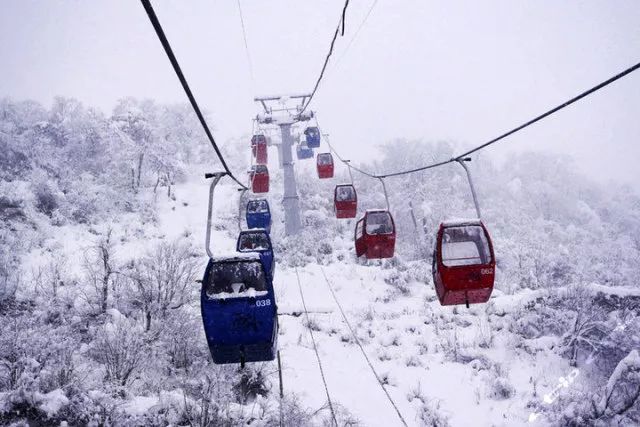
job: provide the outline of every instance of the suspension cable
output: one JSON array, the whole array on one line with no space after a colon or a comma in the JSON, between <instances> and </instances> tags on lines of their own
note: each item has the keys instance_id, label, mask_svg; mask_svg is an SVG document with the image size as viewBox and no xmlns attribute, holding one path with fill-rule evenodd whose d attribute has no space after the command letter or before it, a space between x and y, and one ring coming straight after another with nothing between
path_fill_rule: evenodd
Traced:
<instances>
[{"instance_id":1,"label":"suspension cable","mask_svg":"<svg viewBox=\"0 0 640 427\"><path fill-rule=\"evenodd\" d=\"M461 160L467 156L474 153L508 137L543 119L598 91L633 72L640 68L640 62L619 73L557 106L541 114L511 130L472 149L447 160L436 162L423 166L411 169L380 175L371 173L352 166L342 160L336 151L329 145L333 152L348 166L363 174L373 178L383 178L394 177L422 171L441 166Z\"/></svg>"},{"instance_id":2,"label":"suspension cable","mask_svg":"<svg viewBox=\"0 0 640 427\"><path fill-rule=\"evenodd\" d=\"M246 55L248 63L250 76L253 86L255 86L255 80L254 75L252 62L248 45L245 25L240 0L237 0L237 5L238 7L241 26L243 37ZM255 93L255 87L254 88L253 87Z\"/></svg>"},{"instance_id":3,"label":"suspension cable","mask_svg":"<svg viewBox=\"0 0 640 427\"><path fill-rule=\"evenodd\" d=\"M318 351L316 342L314 337L313 330L310 325L308 312L303 293L299 275L297 268L295 268L296 277L299 290L304 309L307 328L310 334L314 350L321 375L325 390L329 406L333 421L336 427L338 427L338 424L330 396L320 356Z\"/></svg>"},{"instance_id":4,"label":"suspension cable","mask_svg":"<svg viewBox=\"0 0 640 427\"><path fill-rule=\"evenodd\" d=\"M377 4L379 0L374 0L367 13L363 20L350 40L342 54L338 58L336 62L336 68L340 64L342 60L357 37L367 21L373 10Z\"/></svg>"},{"instance_id":5,"label":"suspension cable","mask_svg":"<svg viewBox=\"0 0 640 427\"><path fill-rule=\"evenodd\" d=\"M299 114L302 115L310 103L316 93L324 74L333 51L336 40L341 28L344 34L344 23L346 15L346 11L349 4L349 0L345 0L340 20L336 28L331 41L329 50L324 62L319 76L315 84L312 92L307 101L303 106Z\"/></svg>"},{"instance_id":6,"label":"suspension cable","mask_svg":"<svg viewBox=\"0 0 640 427\"><path fill-rule=\"evenodd\" d=\"M322 274L335 302L339 309L343 319L350 331L356 343L360 349L365 359L377 381L383 390L386 396L396 412L403 425L408 427L408 425L395 402L385 387L384 384L366 353L362 345L348 319L336 295L334 290L329 281L322 266L319 265Z\"/></svg>"},{"instance_id":7,"label":"suspension cable","mask_svg":"<svg viewBox=\"0 0 640 427\"><path fill-rule=\"evenodd\" d=\"M322 134L320 126L317 120L317 114L316 117L316 123L319 127L321 136L325 141L329 147L330 151L334 153L339 160L341 162L346 165L350 169L355 170L362 174L371 178L377 178L374 174L369 173L355 166L351 165L350 160L346 160L341 157L339 153L335 150L330 142L327 134Z\"/></svg>"},{"instance_id":8,"label":"suspension cable","mask_svg":"<svg viewBox=\"0 0 640 427\"><path fill-rule=\"evenodd\" d=\"M169 59L180 82L202 126L222 165L230 178L243 188L247 188L233 174L227 164L212 134L200 109L190 88L178 62L168 41L160 23L149 0L141 0L141 2Z\"/></svg>"}]
</instances>

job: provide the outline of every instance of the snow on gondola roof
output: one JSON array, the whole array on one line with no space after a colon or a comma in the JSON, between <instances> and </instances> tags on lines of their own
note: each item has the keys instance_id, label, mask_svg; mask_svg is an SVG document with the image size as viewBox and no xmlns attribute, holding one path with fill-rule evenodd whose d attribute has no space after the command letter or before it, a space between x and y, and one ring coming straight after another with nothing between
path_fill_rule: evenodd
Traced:
<instances>
[{"instance_id":1,"label":"snow on gondola roof","mask_svg":"<svg viewBox=\"0 0 640 427\"><path fill-rule=\"evenodd\" d=\"M265 228L255 227L254 228L243 230L239 233L243 234L247 234L264 233L268 234L268 233Z\"/></svg>"},{"instance_id":2,"label":"snow on gondola roof","mask_svg":"<svg viewBox=\"0 0 640 427\"><path fill-rule=\"evenodd\" d=\"M464 219L462 218L453 218L442 221L442 226L449 227L453 226L476 225L481 225L481 220L477 218Z\"/></svg>"},{"instance_id":3,"label":"snow on gondola roof","mask_svg":"<svg viewBox=\"0 0 640 427\"><path fill-rule=\"evenodd\" d=\"M244 252L231 251L218 254L211 258L211 262L244 262L249 261L260 260L259 254L255 252Z\"/></svg>"}]
</instances>

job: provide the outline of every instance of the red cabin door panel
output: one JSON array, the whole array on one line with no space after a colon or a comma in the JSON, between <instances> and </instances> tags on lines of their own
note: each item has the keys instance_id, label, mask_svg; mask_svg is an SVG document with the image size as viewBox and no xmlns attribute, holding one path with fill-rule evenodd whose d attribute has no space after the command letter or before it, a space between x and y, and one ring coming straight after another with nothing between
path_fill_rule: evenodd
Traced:
<instances>
[{"instance_id":1,"label":"red cabin door panel","mask_svg":"<svg viewBox=\"0 0 640 427\"><path fill-rule=\"evenodd\" d=\"M265 193L269 191L269 176L264 174L256 174L253 179L252 189L254 193Z\"/></svg>"},{"instance_id":2,"label":"red cabin door panel","mask_svg":"<svg viewBox=\"0 0 640 427\"><path fill-rule=\"evenodd\" d=\"M256 154L256 163L259 164L265 164L266 166L268 159L268 155L267 146L263 144L259 144L257 147Z\"/></svg>"}]
</instances>

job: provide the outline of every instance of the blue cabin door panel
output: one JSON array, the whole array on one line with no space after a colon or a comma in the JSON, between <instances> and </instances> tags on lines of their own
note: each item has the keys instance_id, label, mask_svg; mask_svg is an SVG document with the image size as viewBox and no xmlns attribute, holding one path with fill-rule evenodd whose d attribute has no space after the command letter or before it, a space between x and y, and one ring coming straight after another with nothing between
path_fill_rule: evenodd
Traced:
<instances>
[{"instance_id":1,"label":"blue cabin door panel","mask_svg":"<svg viewBox=\"0 0 640 427\"><path fill-rule=\"evenodd\" d=\"M228 300L222 303L217 300L210 300L204 295L202 303L202 314L205 331L210 346L246 345L261 342L271 342L273 335L273 319L276 314L275 301L269 295L259 299L251 299L243 298L238 301Z\"/></svg>"}]
</instances>

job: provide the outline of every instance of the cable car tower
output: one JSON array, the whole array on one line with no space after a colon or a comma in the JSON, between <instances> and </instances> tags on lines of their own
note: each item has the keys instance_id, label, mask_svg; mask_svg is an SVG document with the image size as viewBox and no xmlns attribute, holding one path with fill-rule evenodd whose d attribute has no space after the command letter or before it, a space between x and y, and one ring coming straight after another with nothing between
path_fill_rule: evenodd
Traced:
<instances>
[{"instance_id":1,"label":"cable car tower","mask_svg":"<svg viewBox=\"0 0 640 427\"><path fill-rule=\"evenodd\" d=\"M278 152L280 165L283 170L284 182L284 192L283 201L285 216L285 235L296 235L301 229L301 225L297 187L295 178L292 151L294 139L291 133L292 125L310 120L315 114L311 111L303 111L305 103L310 96L310 95L288 95L256 97L254 101L262 105L264 112L258 114L256 118L258 124L279 126L281 134L281 141Z\"/></svg>"}]
</instances>

